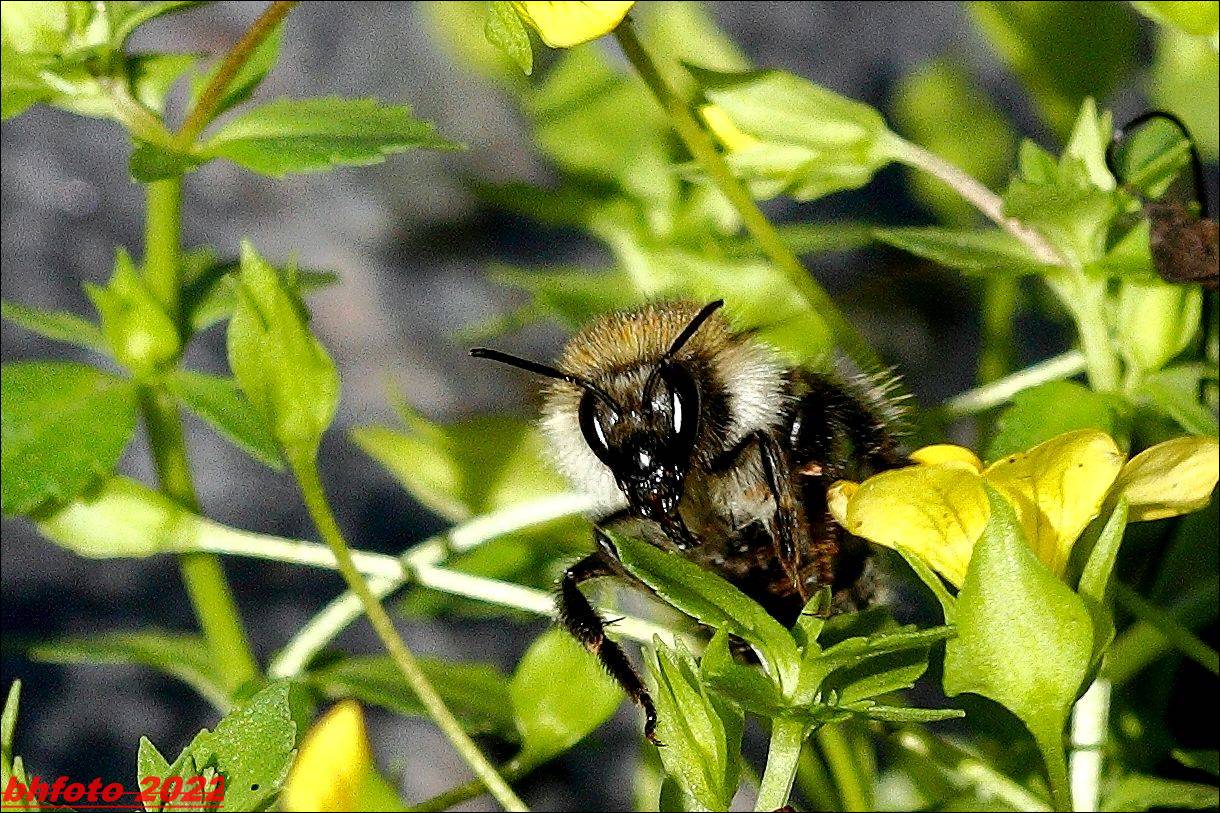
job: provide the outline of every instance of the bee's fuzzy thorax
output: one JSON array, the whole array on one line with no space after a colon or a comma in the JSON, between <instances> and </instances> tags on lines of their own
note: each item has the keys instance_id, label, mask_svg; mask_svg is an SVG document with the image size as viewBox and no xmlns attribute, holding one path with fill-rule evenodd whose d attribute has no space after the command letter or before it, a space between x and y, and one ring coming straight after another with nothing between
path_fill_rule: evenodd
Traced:
<instances>
[{"instance_id":1,"label":"bee's fuzzy thorax","mask_svg":"<svg viewBox=\"0 0 1220 813\"><path fill-rule=\"evenodd\" d=\"M728 320L720 312L711 315L673 358L688 368L699 382L702 399L700 436L696 445L694 465L705 463L752 433L773 428L783 421L788 394L788 372L773 349L749 335L734 332ZM559 360L560 369L594 382L625 407L639 403L648 375L676 338L700 310L700 305L688 302L649 303L637 309L609 314L591 323L571 338ZM621 505L623 500L611 471L591 451L579 428L578 411L582 390L577 385L556 381L546 390L542 423L558 467L578 487L602 498L607 507Z\"/></svg>"}]
</instances>

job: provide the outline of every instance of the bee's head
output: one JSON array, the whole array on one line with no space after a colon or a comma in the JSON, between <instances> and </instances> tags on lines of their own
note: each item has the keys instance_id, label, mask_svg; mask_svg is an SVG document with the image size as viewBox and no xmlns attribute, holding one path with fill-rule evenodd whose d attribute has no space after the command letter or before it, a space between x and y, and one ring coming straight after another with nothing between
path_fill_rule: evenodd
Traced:
<instances>
[{"instance_id":1,"label":"bee's head","mask_svg":"<svg viewBox=\"0 0 1220 813\"><path fill-rule=\"evenodd\" d=\"M608 470L633 513L671 527L676 533L685 534L677 510L701 432L702 409L700 385L689 364L679 357L680 350L723 303L721 299L700 308L659 357L637 365L605 369L597 380L483 348L472 350L472 355L499 361L564 382L560 386L577 397L575 415L584 444Z\"/></svg>"}]
</instances>

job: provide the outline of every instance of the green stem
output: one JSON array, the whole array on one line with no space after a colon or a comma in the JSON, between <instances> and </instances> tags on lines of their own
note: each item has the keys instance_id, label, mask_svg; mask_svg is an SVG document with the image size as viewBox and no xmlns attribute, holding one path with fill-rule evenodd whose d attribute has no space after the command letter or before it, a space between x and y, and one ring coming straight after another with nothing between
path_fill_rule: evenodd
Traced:
<instances>
[{"instance_id":1,"label":"green stem","mask_svg":"<svg viewBox=\"0 0 1220 813\"><path fill-rule=\"evenodd\" d=\"M982 347L978 369L978 384L983 385L991 383L1008 374L1012 367L1013 323L1019 291L1016 280L1005 278L985 279L983 292L981 333Z\"/></svg>"},{"instance_id":2,"label":"green stem","mask_svg":"<svg viewBox=\"0 0 1220 813\"><path fill-rule=\"evenodd\" d=\"M762 251L789 280L810 306L822 317L845 353L862 369L872 370L881 367L879 359L856 329L843 316L827 293L808 272L758 206L753 197L736 177L718 150L712 138L685 102L667 84L636 34L630 19L625 19L614 31L625 55L667 114L676 133L710 179L729 201Z\"/></svg>"},{"instance_id":3,"label":"green stem","mask_svg":"<svg viewBox=\"0 0 1220 813\"><path fill-rule=\"evenodd\" d=\"M151 183L146 186L146 200L144 278L150 290L173 320L178 324L180 313L180 265L183 188L181 176Z\"/></svg>"},{"instance_id":4,"label":"green stem","mask_svg":"<svg viewBox=\"0 0 1220 813\"><path fill-rule=\"evenodd\" d=\"M242 624L237 606L224 575L219 556L204 552L187 552L179 556L181 574L204 636L220 673L224 678L228 689L233 690L258 676L259 672ZM198 510L180 419L175 402L164 389L141 388L140 403L162 492L191 511Z\"/></svg>"},{"instance_id":5,"label":"green stem","mask_svg":"<svg viewBox=\"0 0 1220 813\"><path fill-rule=\"evenodd\" d=\"M444 811L485 794L487 789L484 783L477 778L408 807L412 813L427 813ZM525 777L537 767L534 763L523 762L518 758L514 758L500 767L500 774L510 781L515 781Z\"/></svg>"},{"instance_id":6,"label":"green stem","mask_svg":"<svg viewBox=\"0 0 1220 813\"><path fill-rule=\"evenodd\" d=\"M529 810L469 737L421 668L410 650L395 628L391 619L356 566L351 552L334 517L324 493L313 452L290 454L289 458L307 509L318 531L333 553L338 569L351 590L357 595L374 630L430 715L458 752L504 808L511 811Z\"/></svg>"},{"instance_id":7,"label":"green stem","mask_svg":"<svg viewBox=\"0 0 1220 813\"><path fill-rule=\"evenodd\" d=\"M229 688L233 689L258 676L259 670L246 635L235 600L225 578L220 560L213 554L189 552L179 557L180 570L191 602L212 655ZM147 192L144 273L148 286L170 314L177 320L179 305L182 184L179 178L148 185ZM142 387L140 402L161 491L191 511L198 512L198 504L177 405L163 387Z\"/></svg>"},{"instance_id":8,"label":"green stem","mask_svg":"<svg viewBox=\"0 0 1220 813\"><path fill-rule=\"evenodd\" d=\"M841 811L842 806L825 764L815 749L808 742L801 751L796 778L796 785L804 801L815 810L828 811Z\"/></svg>"},{"instance_id":9,"label":"green stem","mask_svg":"<svg viewBox=\"0 0 1220 813\"><path fill-rule=\"evenodd\" d=\"M200 94L198 100L185 119L174 139L174 147L184 151L188 150L214 117L229 86L256 48L274 31L296 4L287 0L280 0L269 5L225 56L209 82Z\"/></svg>"},{"instance_id":10,"label":"green stem","mask_svg":"<svg viewBox=\"0 0 1220 813\"><path fill-rule=\"evenodd\" d=\"M837 789L845 811L866 811L871 809L870 800L871 792L864 782L845 732L840 724L829 724L821 727L815 735Z\"/></svg>"},{"instance_id":11,"label":"green stem","mask_svg":"<svg viewBox=\"0 0 1220 813\"><path fill-rule=\"evenodd\" d=\"M1023 244L1038 261L1050 265L1063 266L1067 263L1060 253L1040 233L1021 222L1004 214L1002 199L970 175L951 163L919 146L891 133L887 143L895 160L934 176L952 188L965 200Z\"/></svg>"},{"instance_id":12,"label":"green stem","mask_svg":"<svg viewBox=\"0 0 1220 813\"><path fill-rule=\"evenodd\" d=\"M1020 392L1043 383L1065 379L1085 371L1085 357L1079 350L1072 350L1038 363L993 382L973 389L954 397L945 403L943 407L952 417L973 414L1005 404Z\"/></svg>"},{"instance_id":13,"label":"green stem","mask_svg":"<svg viewBox=\"0 0 1220 813\"><path fill-rule=\"evenodd\" d=\"M801 749L808 734L808 725L798 721L776 718L773 722L766 766L760 785L755 811L772 811L787 806L800 758Z\"/></svg>"},{"instance_id":14,"label":"green stem","mask_svg":"<svg viewBox=\"0 0 1220 813\"><path fill-rule=\"evenodd\" d=\"M1073 811L1071 791L1062 731L1055 730L1041 733L1035 732L1035 740L1042 755L1046 769L1052 800L1053 811Z\"/></svg>"},{"instance_id":15,"label":"green stem","mask_svg":"<svg viewBox=\"0 0 1220 813\"><path fill-rule=\"evenodd\" d=\"M1165 654L1171 647L1171 642L1157 626L1146 618L1133 625L1117 637L1107 650L1101 674L1118 687L1137 675L1147 666ZM1217 600L1220 595L1220 586L1213 576L1210 582L1183 594L1170 606L1164 609L1164 620L1188 630L1202 628L1215 617ZM1115 601L1124 607L1124 590L1115 588Z\"/></svg>"},{"instance_id":16,"label":"green stem","mask_svg":"<svg viewBox=\"0 0 1220 813\"><path fill-rule=\"evenodd\" d=\"M1114 347L1106 317L1106 294L1104 281L1086 279L1082 274L1076 273L1072 279L1052 285L1075 317L1089 381L1093 389L1103 392L1113 392L1118 390L1121 384L1121 369Z\"/></svg>"}]
</instances>

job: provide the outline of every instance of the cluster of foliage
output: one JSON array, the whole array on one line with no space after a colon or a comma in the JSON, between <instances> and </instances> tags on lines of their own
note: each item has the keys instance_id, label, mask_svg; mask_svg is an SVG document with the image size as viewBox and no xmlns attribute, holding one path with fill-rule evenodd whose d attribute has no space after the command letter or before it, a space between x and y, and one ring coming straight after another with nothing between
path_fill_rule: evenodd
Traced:
<instances>
[{"instance_id":1,"label":"cluster of foliage","mask_svg":"<svg viewBox=\"0 0 1220 813\"><path fill-rule=\"evenodd\" d=\"M829 618L823 593L788 630L721 578L631 538L614 537L625 567L661 599L648 619L617 613L618 594L601 594L615 635L642 641L665 748L642 743L640 808L726 810L744 787L757 787L757 807L1083 809L1217 806L1216 751L1181 750L1164 723L1166 699L1131 691L1131 678L1153 668L1168 676L1186 659L1217 673L1217 654L1193 633L1216 619L1217 307L1199 288L1165 283L1154 265L1142 202L1165 195L1186 166L1190 146L1175 129L1149 127L1117 153L1118 179L1105 160L1115 122L1092 101L1127 83L1142 13L1157 42L1148 98L1186 119L1206 156L1216 157L1217 3L971 3L970 17L1022 84L1046 131L1064 140L1058 155L1017 135L950 54L903 79L890 116L784 71L757 70L696 3L433 3L426 9L435 35L461 65L498 86L518 107L557 182L477 187L491 205L599 240L613 260L607 268L498 268L493 276L528 300L516 313L465 333L494 336L543 318L573 329L594 316L655 297L726 298L729 316L802 366L875 365L875 355L796 257L884 243L979 280L984 335L978 388L912 417L915 436L931 441L974 428L989 466L966 448L936 444L916 452L913 466L832 490L833 511L847 529L898 553L894 577L929 587L945 623L923 629L899 623L885 607ZM434 718L479 778L411 809L442 809L490 790L506 809L523 808L509 783L573 748L608 719L624 698L588 653L556 629L535 638L510 676L489 665L415 658L379 602L404 587L399 613L497 616L509 623L552 612L547 590L566 561L589 547L588 498L568 493L545 462L536 428L512 417L478 417L440 425L399 404L403 427L358 427L351 439L453 527L395 557L351 551L331 513L318 470L318 448L339 403L340 374L311 330L303 297L335 277L268 263L247 243L237 259L182 245L182 182L202 164L223 159L269 177L374 162L408 149L457 149L406 107L338 98L250 102L278 55L290 3L273 3L217 65L197 69L195 54L129 52L131 32L195 2L3 4L3 118L40 103L116 121L132 139L131 177L147 187L147 237L140 263L119 248L109 284L87 286L97 320L4 302L6 320L98 354L106 364L23 362L3 366L3 513L27 516L46 538L85 557L178 556L202 634L147 631L43 642L29 656L59 663L138 663L185 680L224 715L169 761L146 739L138 744L137 776L225 776L225 809L396 809L404 805L373 759L358 703ZM188 410L258 460L295 478L325 546L226 528L199 513L178 412ZM267 662L254 658L217 556L250 556L341 570L349 586ZM912 189L942 224L889 229L858 223L770 224L755 201L780 196L804 201L862 186L894 162L910 168ZM1012 321L1032 301L1073 325L1077 346L1027 370L1011 371ZM208 375L180 365L191 339L224 324L231 377ZM115 472L142 419L160 480L155 489ZM330 640L364 612L390 654L357 656L329 649ZM13 686L0 725L2 784L28 774L13 750L19 685ZM749 718L770 731L765 769L759 778L741 750ZM471 737L512 744L516 756L493 768ZM181 125L167 123L166 97L192 74ZM631 66L619 65L594 38L613 32ZM341 701L305 734L318 704ZM735 655L731 639L752 648L757 664Z\"/></svg>"}]
</instances>

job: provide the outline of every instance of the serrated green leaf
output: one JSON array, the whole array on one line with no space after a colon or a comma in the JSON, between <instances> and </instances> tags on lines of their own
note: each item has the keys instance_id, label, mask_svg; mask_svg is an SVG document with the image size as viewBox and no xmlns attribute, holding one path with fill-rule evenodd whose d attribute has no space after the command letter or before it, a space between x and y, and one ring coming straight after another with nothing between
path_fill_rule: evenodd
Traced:
<instances>
[{"instance_id":1,"label":"serrated green leaf","mask_svg":"<svg viewBox=\"0 0 1220 813\"><path fill-rule=\"evenodd\" d=\"M1129 71L1135 55L1138 29L1132 16L1118 3L1081 4L1049 2L973 2L968 5L971 17L1003 61L1018 77L1030 92L1044 120L1063 138L1069 131L1077 108L1086 96L1104 97L1117 87Z\"/></svg>"},{"instance_id":2,"label":"serrated green leaf","mask_svg":"<svg viewBox=\"0 0 1220 813\"><path fill-rule=\"evenodd\" d=\"M58 341L69 343L97 352L106 353L107 347L100 330L96 325L74 314L63 311L48 311L4 300L0 304L2 318L39 335Z\"/></svg>"},{"instance_id":3,"label":"serrated green leaf","mask_svg":"<svg viewBox=\"0 0 1220 813\"><path fill-rule=\"evenodd\" d=\"M277 62L282 39L284 23L281 21L258 45L249 55L227 85L224 95L220 99L213 118L217 117L248 100ZM192 107L197 103L202 92L214 78L220 67L219 63L205 75L201 75L193 84L191 98Z\"/></svg>"},{"instance_id":4,"label":"serrated green leaf","mask_svg":"<svg viewBox=\"0 0 1220 813\"><path fill-rule=\"evenodd\" d=\"M882 228L874 231L874 237L879 241L953 269L974 275L996 275L1013 277L1054 272L1055 268L1041 264L1032 258L1028 250L1009 233L996 229L963 230L929 227Z\"/></svg>"},{"instance_id":5,"label":"serrated green leaf","mask_svg":"<svg viewBox=\"0 0 1220 813\"><path fill-rule=\"evenodd\" d=\"M668 603L713 629L725 628L730 633L743 639L757 652L773 680L785 688L794 685L800 660L793 637L760 606L719 576L682 557L665 552L641 540L607 532L625 568Z\"/></svg>"},{"instance_id":6,"label":"serrated green leaf","mask_svg":"<svg viewBox=\"0 0 1220 813\"><path fill-rule=\"evenodd\" d=\"M295 705L291 685L286 682L276 682L266 687L227 714L212 731L205 729L196 736L170 768L171 772L186 759L191 761L196 776L211 768L226 778L224 800L219 809L223 811L264 810L274 800L290 769L298 737ZM146 760L149 765L157 762L150 754Z\"/></svg>"},{"instance_id":7,"label":"serrated green leaf","mask_svg":"<svg viewBox=\"0 0 1220 813\"><path fill-rule=\"evenodd\" d=\"M236 445L264 464L278 471L283 469L283 459L275 442L249 402L243 396L234 380L187 370L177 369L166 380L167 387L185 406Z\"/></svg>"},{"instance_id":8,"label":"serrated green leaf","mask_svg":"<svg viewBox=\"0 0 1220 813\"><path fill-rule=\"evenodd\" d=\"M1117 396L1096 392L1075 382L1061 381L1043 384L1018 393L997 420L993 436L988 446L986 457L989 462L1030 449L1045 441L1076 430L1098 429L1122 442L1130 435L1130 408Z\"/></svg>"},{"instance_id":9,"label":"serrated green leaf","mask_svg":"<svg viewBox=\"0 0 1220 813\"><path fill-rule=\"evenodd\" d=\"M55 639L37 644L28 651L31 660L60 664L133 664L148 667L169 675L185 683L222 711L229 706L229 695L224 677L219 673L206 642L198 635L151 630L144 631L103 633L90 636Z\"/></svg>"},{"instance_id":10,"label":"serrated green leaf","mask_svg":"<svg viewBox=\"0 0 1220 813\"><path fill-rule=\"evenodd\" d=\"M484 31L486 39L507 55L521 70L526 75L531 75L533 68L533 55L529 34L519 16L513 9L510 2L488 2Z\"/></svg>"},{"instance_id":11,"label":"serrated green leaf","mask_svg":"<svg viewBox=\"0 0 1220 813\"><path fill-rule=\"evenodd\" d=\"M309 330L306 311L294 284L282 273L266 263L249 243L243 243L239 281L240 301L228 325L228 351L230 367L237 381L271 435L288 457L314 454L338 407L340 382L336 367L325 349Z\"/></svg>"},{"instance_id":12,"label":"serrated green leaf","mask_svg":"<svg viewBox=\"0 0 1220 813\"><path fill-rule=\"evenodd\" d=\"M520 759L527 764L536 764L570 748L610 718L624 699L623 692L601 667L596 658L563 630L551 629L539 636L524 654L511 680L510 689L511 707L522 742Z\"/></svg>"},{"instance_id":13,"label":"serrated green leaf","mask_svg":"<svg viewBox=\"0 0 1220 813\"><path fill-rule=\"evenodd\" d=\"M516 740L518 735L512 712L508 678L492 665L479 663L460 663L421 657L419 666L470 734L492 734L509 741ZM387 655L345 656L310 669L305 678L306 683L332 699L353 698L391 710L396 714L427 717L428 713L398 668Z\"/></svg>"},{"instance_id":14,"label":"serrated green leaf","mask_svg":"<svg viewBox=\"0 0 1220 813\"><path fill-rule=\"evenodd\" d=\"M1083 600L1037 560L1024 536L1014 510L1006 500L989 487L991 517L974 551L958 600L957 637L947 643L943 679L945 691L951 697L968 691L990 698L1013 712L1029 729L1042 752L1057 799L1063 804L1068 793L1063 737L1067 717L1090 668L1094 625Z\"/></svg>"},{"instance_id":15,"label":"serrated green leaf","mask_svg":"<svg viewBox=\"0 0 1220 813\"><path fill-rule=\"evenodd\" d=\"M1143 811L1153 809L1206 809L1220 807L1220 790L1214 786L1166 779L1138 774L1130 774L1119 779L1102 801L1100 811Z\"/></svg>"},{"instance_id":16,"label":"serrated green leaf","mask_svg":"<svg viewBox=\"0 0 1220 813\"><path fill-rule=\"evenodd\" d=\"M364 165L382 162L387 155L417 148L452 150L460 146L437 135L432 125L414 117L407 106L382 105L373 100L326 98L300 100L278 100L244 111L221 127L197 152L207 158L226 158L252 171L275 177L291 173L326 171L337 165Z\"/></svg>"},{"instance_id":17,"label":"serrated green leaf","mask_svg":"<svg viewBox=\"0 0 1220 813\"><path fill-rule=\"evenodd\" d=\"M0 379L3 406L0 418L0 457L3 513L27 514L50 501L70 501L91 484L111 474L134 433L136 416L135 389L131 382L80 364L41 362L4 364Z\"/></svg>"}]
</instances>

